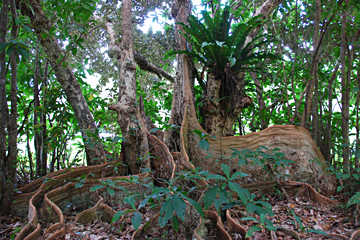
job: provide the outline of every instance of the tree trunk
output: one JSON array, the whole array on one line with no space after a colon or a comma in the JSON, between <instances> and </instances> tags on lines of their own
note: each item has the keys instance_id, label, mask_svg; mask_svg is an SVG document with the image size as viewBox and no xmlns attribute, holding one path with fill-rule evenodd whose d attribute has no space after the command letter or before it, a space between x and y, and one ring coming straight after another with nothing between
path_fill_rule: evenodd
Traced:
<instances>
[{"instance_id":1,"label":"tree trunk","mask_svg":"<svg viewBox=\"0 0 360 240\"><path fill-rule=\"evenodd\" d=\"M116 38L110 22L106 24L111 39L110 48L117 51L117 57L119 69L119 93L118 102L114 105L109 106L109 110L115 110L118 115L118 121L123 135L122 146L122 150L125 155L125 163L128 167L129 174L138 174L142 168L150 169L150 160L144 157L149 152L146 129L144 121L141 117L136 97L136 77L135 73L136 67L133 53L132 20L132 5L131 0L123 1L122 10L122 34L121 45L119 48L115 43Z\"/></svg>"},{"instance_id":2,"label":"tree trunk","mask_svg":"<svg viewBox=\"0 0 360 240\"><path fill-rule=\"evenodd\" d=\"M8 110L6 96L6 77L7 73L6 66L6 55L4 49L0 54L0 202L4 192L6 180L5 165L6 167L6 156L7 152L6 147L6 137L7 139L6 129L8 121ZM9 5L9 0L3 0L1 9L0 22L0 43L5 43L6 41L8 21ZM1 208L0 211L1 214Z\"/></svg>"},{"instance_id":3,"label":"tree trunk","mask_svg":"<svg viewBox=\"0 0 360 240\"><path fill-rule=\"evenodd\" d=\"M330 164L331 164L331 151L333 147L332 146L332 114L333 103L332 105L333 97L333 83L337 76L337 72L339 67L339 63L338 62L329 81L328 88L328 114L327 118L328 120L326 123L326 130L324 139L325 143L325 146L323 152L322 152L326 161Z\"/></svg>"},{"instance_id":4,"label":"tree trunk","mask_svg":"<svg viewBox=\"0 0 360 240\"><path fill-rule=\"evenodd\" d=\"M173 125L173 128L166 132L165 131L164 140L165 144L169 147L170 151L174 152L179 151L180 143L180 138L179 133L181 124L182 124L184 113L184 106L183 102L184 96L184 91L183 87L184 78L183 74L184 64L182 54L177 54L176 59L177 64L176 67L176 76L174 82L174 88L171 115L169 122L169 124ZM190 0L175 0L172 6L171 14L175 21L175 23L180 22L188 24L187 18L191 13L191 8L192 8ZM175 33L176 51L181 51L187 49L186 41L184 37L179 32L183 29L181 25L177 24L175 26ZM189 75L192 80L194 80L193 74L189 70ZM191 59L188 61L192 61Z\"/></svg>"},{"instance_id":5,"label":"tree trunk","mask_svg":"<svg viewBox=\"0 0 360 240\"><path fill-rule=\"evenodd\" d=\"M320 44L319 39L319 29L321 13L321 0L316 0L315 2L316 8L315 19L313 35L313 50L312 63L310 73L310 77L306 94L305 105L304 110L301 121L301 126L305 128L307 128L311 112L312 104L313 104L314 92L315 84L317 75L318 61L319 61L318 56L319 51L317 50L320 46L318 45Z\"/></svg>"},{"instance_id":6,"label":"tree trunk","mask_svg":"<svg viewBox=\"0 0 360 240\"><path fill-rule=\"evenodd\" d=\"M359 120L360 122L359 113L360 95L360 69L358 69L357 72L357 82L356 84L358 88L355 107L356 111L356 141L355 152L356 150L355 159L355 167L357 172L360 172L359 168L360 166L360 137Z\"/></svg>"},{"instance_id":7,"label":"tree trunk","mask_svg":"<svg viewBox=\"0 0 360 240\"><path fill-rule=\"evenodd\" d=\"M42 132L39 130L42 129L38 127L41 122L39 123L39 110L36 108L39 108L40 104L39 95L39 88L40 66L39 57L40 47L39 43L40 42L38 39L36 50L35 65L34 84L33 88L34 102L34 142L36 161L36 176L39 177L46 175L46 163L44 169L42 155L43 144L42 139Z\"/></svg>"},{"instance_id":8,"label":"tree trunk","mask_svg":"<svg viewBox=\"0 0 360 240\"><path fill-rule=\"evenodd\" d=\"M350 88L348 87L350 82L350 75L346 68L346 61L345 57L347 49L346 30L346 26L347 10L349 6L349 2L348 0L344 2L346 7L342 12L342 21L341 44L341 56L340 54L341 62L341 71L342 75L341 82L341 108L342 116L341 121L342 137L342 141L344 145L343 150L343 163L345 168L349 166L349 153L350 155L349 146L349 118L350 120L349 112ZM350 64L352 62L348 59ZM350 68L350 65L347 67Z\"/></svg>"},{"instance_id":9,"label":"tree trunk","mask_svg":"<svg viewBox=\"0 0 360 240\"><path fill-rule=\"evenodd\" d=\"M49 66L49 63L46 59L45 62L45 69L44 74L42 80L42 105L44 106L40 116L40 121L43 125L42 126L42 134L41 132L42 140L42 167L43 169L47 169L47 150L48 150L45 142L47 137L47 128L46 111L47 107L46 106L46 98L48 70Z\"/></svg>"},{"instance_id":10,"label":"tree trunk","mask_svg":"<svg viewBox=\"0 0 360 240\"><path fill-rule=\"evenodd\" d=\"M36 0L32 0L25 2L21 0L21 8L22 13L30 18L31 24L37 36L40 40L40 42L48 56L50 64L59 82L66 93L67 99L72 107L78 122L83 138L88 159L87 160L87 165L92 165L100 163L104 161L106 157L102 144L98 142L98 136L94 133L96 129L93 118L79 84L70 66L64 60L66 56L58 43L56 38L49 33L50 28L52 27L51 22L46 16L42 9L40 1ZM18 4L20 1L17 0ZM46 38L43 37L45 34Z\"/></svg>"},{"instance_id":11,"label":"tree trunk","mask_svg":"<svg viewBox=\"0 0 360 240\"><path fill-rule=\"evenodd\" d=\"M9 121L8 126L8 132L9 136L8 143L8 154L5 165L6 180L5 185L4 193L1 200L0 206L0 212L3 214L10 214L11 208L8 207L11 206L13 200L15 184L15 178L17 162L17 60L18 56L15 48L10 56L11 74L11 87L10 94L11 108L11 112ZM17 39L18 33L18 25L14 22L17 18L17 14L14 0L10 0L10 5L12 20L11 36L13 39Z\"/></svg>"}]
</instances>

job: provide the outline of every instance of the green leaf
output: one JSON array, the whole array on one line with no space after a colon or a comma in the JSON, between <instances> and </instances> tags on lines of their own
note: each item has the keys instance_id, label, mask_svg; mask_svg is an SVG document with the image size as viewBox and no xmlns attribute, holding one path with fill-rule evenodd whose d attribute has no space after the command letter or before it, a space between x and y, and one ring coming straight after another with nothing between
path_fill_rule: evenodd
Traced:
<instances>
[{"instance_id":1,"label":"green leaf","mask_svg":"<svg viewBox=\"0 0 360 240\"><path fill-rule=\"evenodd\" d=\"M177 216L173 216L172 219L172 225L175 231L178 232L179 228L179 222L176 217Z\"/></svg>"},{"instance_id":2,"label":"green leaf","mask_svg":"<svg viewBox=\"0 0 360 240\"><path fill-rule=\"evenodd\" d=\"M247 238L252 236L254 233L262 230L261 228L257 226L254 226L250 228L247 232L245 237Z\"/></svg>"},{"instance_id":3,"label":"green leaf","mask_svg":"<svg viewBox=\"0 0 360 240\"><path fill-rule=\"evenodd\" d=\"M204 205L205 209L208 209L209 205L210 207L211 205L214 201L217 195L218 189L217 187L212 187L208 189L205 194L204 199Z\"/></svg>"},{"instance_id":4,"label":"green leaf","mask_svg":"<svg viewBox=\"0 0 360 240\"><path fill-rule=\"evenodd\" d=\"M311 232L316 233L322 235L324 235L329 237L331 236L324 231L319 229L318 230L312 229L310 230L305 231L307 232Z\"/></svg>"},{"instance_id":5,"label":"green leaf","mask_svg":"<svg viewBox=\"0 0 360 240\"><path fill-rule=\"evenodd\" d=\"M119 211L115 213L111 221L111 223L117 222L120 218L125 212L123 211Z\"/></svg>"},{"instance_id":6,"label":"green leaf","mask_svg":"<svg viewBox=\"0 0 360 240\"><path fill-rule=\"evenodd\" d=\"M360 192L357 192L355 195L350 198L347 204L347 208L348 207L354 204L360 204Z\"/></svg>"},{"instance_id":7,"label":"green leaf","mask_svg":"<svg viewBox=\"0 0 360 240\"><path fill-rule=\"evenodd\" d=\"M244 188L243 190L240 185L236 183L230 182L228 182L229 188L237 193L240 199L243 203L245 206L247 203L247 198L244 192Z\"/></svg>"},{"instance_id":8,"label":"green leaf","mask_svg":"<svg viewBox=\"0 0 360 240\"><path fill-rule=\"evenodd\" d=\"M132 208L136 210L135 203L135 199L133 195L128 195L130 196L126 196L124 199L124 203L125 203L129 204Z\"/></svg>"},{"instance_id":9,"label":"green leaf","mask_svg":"<svg viewBox=\"0 0 360 240\"><path fill-rule=\"evenodd\" d=\"M23 25L24 29L29 33L32 33L32 28L31 28L27 25Z\"/></svg>"},{"instance_id":10,"label":"green leaf","mask_svg":"<svg viewBox=\"0 0 360 240\"><path fill-rule=\"evenodd\" d=\"M131 219L132 223L133 226L135 230L139 230L138 229L141 223L142 215L142 214L136 211Z\"/></svg>"},{"instance_id":11,"label":"green leaf","mask_svg":"<svg viewBox=\"0 0 360 240\"><path fill-rule=\"evenodd\" d=\"M200 149L201 148L205 150L208 150L209 148L209 144L207 139L201 139L199 142Z\"/></svg>"},{"instance_id":12,"label":"green leaf","mask_svg":"<svg viewBox=\"0 0 360 240\"><path fill-rule=\"evenodd\" d=\"M226 164L221 164L221 167L223 171L227 178L228 180L230 177L230 169L228 165Z\"/></svg>"},{"instance_id":13,"label":"green leaf","mask_svg":"<svg viewBox=\"0 0 360 240\"><path fill-rule=\"evenodd\" d=\"M224 177L220 175L214 175L212 174L208 176L207 175L206 180L210 180L213 179L226 181L227 179Z\"/></svg>"},{"instance_id":14,"label":"green leaf","mask_svg":"<svg viewBox=\"0 0 360 240\"><path fill-rule=\"evenodd\" d=\"M244 221L249 220L259 223L260 223L259 220L255 219L257 218L251 217L244 217L240 220Z\"/></svg>"},{"instance_id":15,"label":"green leaf","mask_svg":"<svg viewBox=\"0 0 360 240\"><path fill-rule=\"evenodd\" d=\"M222 47L223 46L225 42L220 42L216 40L217 41L215 41L218 46Z\"/></svg>"},{"instance_id":16,"label":"green leaf","mask_svg":"<svg viewBox=\"0 0 360 240\"><path fill-rule=\"evenodd\" d=\"M74 185L76 186L74 187L79 188L83 186L83 183L79 182Z\"/></svg>"},{"instance_id":17,"label":"green leaf","mask_svg":"<svg viewBox=\"0 0 360 240\"><path fill-rule=\"evenodd\" d=\"M203 42L201 46L201 48L204 48L206 46L211 45L214 43Z\"/></svg>"},{"instance_id":18,"label":"green leaf","mask_svg":"<svg viewBox=\"0 0 360 240\"><path fill-rule=\"evenodd\" d=\"M232 180L230 181L237 179L238 178L242 178L243 177L250 176L248 174L241 172L235 172L231 177L229 180Z\"/></svg>"},{"instance_id":19,"label":"green leaf","mask_svg":"<svg viewBox=\"0 0 360 240\"><path fill-rule=\"evenodd\" d=\"M46 33L40 33L40 36L44 39L46 39L48 36L48 34Z\"/></svg>"},{"instance_id":20,"label":"green leaf","mask_svg":"<svg viewBox=\"0 0 360 240\"><path fill-rule=\"evenodd\" d=\"M174 207L173 207L171 199L168 199L162 206L160 210L160 216L158 221L159 221L160 228L165 226L172 215L174 211ZM164 217L163 215L164 212Z\"/></svg>"},{"instance_id":21,"label":"green leaf","mask_svg":"<svg viewBox=\"0 0 360 240\"><path fill-rule=\"evenodd\" d=\"M111 196L114 195L115 192L113 188L108 187L107 190L107 191Z\"/></svg>"},{"instance_id":22,"label":"green leaf","mask_svg":"<svg viewBox=\"0 0 360 240\"><path fill-rule=\"evenodd\" d=\"M19 49L19 53L26 59L30 58L29 57L29 55L26 49L20 46Z\"/></svg>"},{"instance_id":23,"label":"green leaf","mask_svg":"<svg viewBox=\"0 0 360 240\"><path fill-rule=\"evenodd\" d=\"M194 206L194 207L201 216L204 217L204 213L202 208L200 204L194 200L188 197L183 197L188 201L189 201L190 204Z\"/></svg>"},{"instance_id":24,"label":"green leaf","mask_svg":"<svg viewBox=\"0 0 360 240\"><path fill-rule=\"evenodd\" d=\"M77 52L77 48L75 47L71 49L72 55L75 56L76 56Z\"/></svg>"},{"instance_id":25,"label":"green leaf","mask_svg":"<svg viewBox=\"0 0 360 240\"><path fill-rule=\"evenodd\" d=\"M11 43L0 43L0 52L1 52Z\"/></svg>"},{"instance_id":26,"label":"green leaf","mask_svg":"<svg viewBox=\"0 0 360 240\"><path fill-rule=\"evenodd\" d=\"M105 187L105 185L97 185L93 186L90 190L92 192L94 192L100 189Z\"/></svg>"},{"instance_id":27,"label":"green leaf","mask_svg":"<svg viewBox=\"0 0 360 240\"><path fill-rule=\"evenodd\" d=\"M186 204L183 199L176 195L174 195L172 199L172 201L174 209L181 220L184 221L185 212L186 208Z\"/></svg>"},{"instance_id":28,"label":"green leaf","mask_svg":"<svg viewBox=\"0 0 360 240\"><path fill-rule=\"evenodd\" d=\"M9 57L11 55L15 48L14 45L12 45L7 49L6 53Z\"/></svg>"}]
</instances>

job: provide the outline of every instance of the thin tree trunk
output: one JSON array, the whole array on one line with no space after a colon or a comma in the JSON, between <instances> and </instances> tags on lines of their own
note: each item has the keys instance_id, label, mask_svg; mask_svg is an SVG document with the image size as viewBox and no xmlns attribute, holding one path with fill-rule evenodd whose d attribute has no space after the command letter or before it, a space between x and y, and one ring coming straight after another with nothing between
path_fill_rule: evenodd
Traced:
<instances>
[{"instance_id":1,"label":"thin tree trunk","mask_svg":"<svg viewBox=\"0 0 360 240\"><path fill-rule=\"evenodd\" d=\"M5 190L1 200L1 213L5 215L10 214L11 208L8 206L11 206L13 199L15 184L15 178L17 162L17 60L17 52L15 48L10 56L11 74L11 88L10 92L11 110L10 120L8 124L8 129L9 137L8 144L9 142L7 161L6 160L5 170L7 174L5 186ZM16 39L18 35L18 26L15 22L15 19L17 19L17 14L14 0L10 2L11 15L12 17L12 21L11 38Z\"/></svg>"},{"instance_id":2,"label":"thin tree trunk","mask_svg":"<svg viewBox=\"0 0 360 240\"><path fill-rule=\"evenodd\" d=\"M316 83L318 64L318 55L319 51L317 51L318 48L320 43L318 37L319 35L321 11L321 0L317 0L315 1L316 9L314 26L313 39L313 53L312 64L310 72L310 78L308 83L309 87L307 89L305 103L305 108L302 116L301 125L302 127L307 128L310 116L314 95L315 81Z\"/></svg>"},{"instance_id":3,"label":"thin tree trunk","mask_svg":"<svg viewBox=\"0 0 360 240\"><path fill-rule=\"evenodd\" d=\"M4 49L0 54L0 199L1 199L5 189L6 177L5 171L6 161L6 136L7 138L6 130L8 119L8 110L6 96L6 77L7 73L6 66L6 55ZM0 19L0 43L5 43L6 41L8 21L9 5L9 0L3 0L2 3ZM0 209L0 215L1 213L1 207Z\"/></svg>"},{"instance_id":4,"label":"thin tree trunk","mask_svg":"<svg viewBox=\"0 0 360 240\"><path fill-rule=\"evenodd\" d=\"M260 129L263 130L267 128L268 127L268 123L266 120L266 113L267 111L265 103L263 97L263 92L261 87L261 83L255 72L250 72L251 77L252 77L254 82L256 86L257 102L258 100L259 108L260 126L261 126Z\"/></svg>"},{"instance_id":5,"label":"thin tree trunk","mask_svg":"<svg viewBox=\"0 0 360 240\"><path fill-rule=\"evenodd\" d=\"M342 105L341 109L342 115L341 127L342 131L342 141L344 145L343 150L343 164L346 169L349 165L349 109L349 98L350 90L348 87L350 79L349 74L346 68L346 61L345 57L347 48L346 33L346 21L347 11L349 4L349 0L345 1L346 6L346 10L342 10L342 22L341 45L341 56L340 54L341 62L341 71L342 75L341 84L341 90L342 94L341 101Z\"/></svg>"},{"instance_id":6,"label":"thin tree trunk","mask_svg":"<svg viewBox=\"0 0 360 240\"><path fill-rule=\"evenodd\" d=\"M27 138L27 151L29 163L29 166L30 170L29 168L30 174L29 172L30 178L31 181L34 177L33 172L34 174L33 169L33 163L32 154L30 146L30 140L29 131L27 128L26 132Z\"/></svg>"},{"instance_id":7,"label":"thin tree trunk","mask_svg":"<svg viewBox=\"0 0 360 240\"><path fill-rule=\"evenodd\" d=\"M331 132L332 126L332 119L333 103L332 105L333 97L333 83L337 76L337 72L340 64L338 62L329 81L328 86L328 114L326 124L325 144L325 148L323 151L324 157L326 161L330 164L331 164L331 150L333 149L332 142L332 130Z\"/></svg>"},{"instance_id":8,"label":"thin tree trunk","mask_svg":"<svg viewBox=\"0 0 360 240\"><path fill-rule=\"evenodd\" d=\"M42 168L48 169L47 168L47 150L48 150L46 145L47 133L47 128L46 111L47 107L46 106L46 102L47 82L47 77L48 73L49 63L46 59L44 75L42 79L42 102L43 106L44 106L40 116L40 122L43 124L42 129L42 135L41 133L42 139Z\"/></svg>"},{"instance_id":9,"label":"thin tree trunk","mask_svg":"<svg viewBox=\"0 0 360 240\"><path fill-rule=\"evenodd\" d=\"M38 127L39 123L39 111L36 109L40 107L39 92L39 84L40 68L39 57L40 47L39 40L38 40L36 49L35 64L34 84L33 88L34 102L34 142L36 161L36 176L39 177L46 175L46 167L44 170L42 167L42 153L41 151L43 143L42 142L41 132L40 132Z\"/></svg>"},{"instance_id":10,"label":"thin tree trunk","mask_svg":"<svg viewBox=\"0 0 360 240\"><path fill-rule=\"evenodd\" d=\"M359 113L360 95L360 69L358 69L357 72L357 86L359 90L358 89L357 95L355 107L356 109L356 145L355 152L356 150L355 159L355 168L357 172L359 172L360 152L360 141L359 134L360 136L359 122L360 118L359 117Z\"/></svg>"}]
</instances>

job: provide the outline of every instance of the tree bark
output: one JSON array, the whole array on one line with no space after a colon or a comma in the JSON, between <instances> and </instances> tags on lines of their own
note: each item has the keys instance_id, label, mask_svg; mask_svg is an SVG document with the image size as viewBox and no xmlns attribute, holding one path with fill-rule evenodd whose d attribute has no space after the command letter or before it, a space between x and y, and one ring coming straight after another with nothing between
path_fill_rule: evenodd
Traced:
<instances>
[{"instance_id":1,"label":"tree bark","mask_svg":"<svg viewBox=\"0 0 360 240\"><path fill-rule=\"evenodd\" d=\"M301 123L300 125L305 128L307 128L311 112L311 108L313 103L314 93L315 83L317 78L318 58L318 53L317 48L318 49L320 43L318 39L319 33L319 29L321 13L321 0L316 0L315 5L316 3L316 8L315 19L313 35L313 49L312 64L310 72L310 78L308 84L309 85L307 89L305 103L305 108L302 116Z\"/></svg>"},{"instance_id":2,"label":"tree bark","mask_svg":"<svg viewBox=\"0 0 360 240\"><path fill-rule=\"evenodd\" d=\"M110 48L117 52L116 54L119 68L119 93L118 102L114 105L109 106L109 110L115 110L118 115L118 121L123 135L122 146L122 150L125 155L125 163L128 167L129 174L136 174L140 173L140 170L146 168L150 169L150 159L144 158L149 152L146 129L144 121L141 117L139 108L137 104L136 93L136 67L133 52L132 19L132 4L131 0L124 0L122 7L122 31L121 46L117 47L115 42L116 38L111 23L105 23L110 37Z\"/></svg>"},{"instance_id":3,"label":"tree bark","mask_svg":"<svg viewBox=\"0 0 360 240\"><path fill-rule=\"evenodd\" d=\"M251 77L252 77L254 82L256 86L256 91L257 99L259 106L259 111L260 125L260 129L263 130L267 128L268 127L268 123L266 119L266 113L267 111L263 96L263 92L262 90L261 83L255 72L250 72Z\"/></svg>"},{"instance_id":4,"label":"tree bark","mask_svg":"<svg viewBox=\"0 0 360 240\"><path fill-rule=\"evenodd\" d=\"M18 5L21 1L21 9L22 13L30 18L32 28L34 29L37 36L40 40L40 42L48 56L50 64L55 73L58 82L60 83L66 94L67 99L72 107L78 122L84 141L87 158L87 165L93 165L105 161L106 156L102 144L98 142L98 138L95 133L96 127L93 118L79 84L75 76L71 67L65 61L64 63L65 54L58 43L56 38L50 34L49 30L52 26L51 22L46 16L42 9L40 1L36 0L30 0L26 2L17 0ZM48 36L45 38L42 36Z\"/></svg>"},{"instance_id":5,"label":"tree bark","mask_svg":"<svg viewBox=\"0 0 360 240\"><path fill-rule=\"evenodd\" d=\"M347 11L346 11L349 7L349 1L347 0L345 3L346 9L342 11L342 21L341 44L341 56L340 54L341 62L341 74L342 72L341 85L342 94L341 97L341 105L342 119L341 117L342 140L344 145L343 150L343 162L345 168L349 165L349 120L350 118L349 113L350 89L349 87L350 75L346 68L346 61L345 57L347 49L346 30L346 25ZM349 62L352 61L348 58Z\"/></svg>"},{"instance_id":6,"label":"tree bark","mask_svg":"<svg viewBox=\"0 0 360 240\"><path fill-rule=\"evenodd\" d=\"M6 97L6 77L7 73L6 66L6 60L5 49L0 54L0 202L4 192L6 180L5 168L6 164L6 136L7 138L6 129L6 125L8 121L8 111ZM2 3L0 19L0 43L5 43L6 41L8 21L9 5L10 5L9 0L3 0ZM0 211L1 214L1 208Z\"/></svg>"},{"instance_id":7,"label":"tree bark","mask_svg":"<svg viewBox=\"0 0 360 240\"><path fill-rule=\"evenodd\" d=\"M325 146L323 152L325 160L330 164L331 164L331 160L332 140L332 130L331 132L332 126L332 113L333 103L332 105L333 97L333 84L337 76L337 72L339 67L339 63L338 62L329 81L328 88L328 117L327 115L328 120L326 124L326 131L324 139L325 143Z\"/></svg>"},{"instance_id":8,"label":"tree bark","mask_svg":"<svg viewBox=\"0 0 360 240\"><path fill-rule=\"evenodd\" d=\"M4 192L1 200L0 207L0 212L5 215L10 214L11 208L8 206L11 206L13 200L15 184L15 178L17 162L17 59L18 57L16 47L10 56L11 74L11 87L10 94L11 108L11 112L9 121L8 126L8 153L7 158L5 163L5 167L6 179ZM18 25L14 22L17 18L17 14L14 0L10 0L10 7L12 19L11 37L14 39L17 39L18 33Z\"/></svg>"},{"instance_id":9,"label":"tree bark","mask_svg":"<svg viewBox=\"0 0 360 240\"><path fill-rule=\"evenodd\" d=\"M41 133L42 139L42 167L43 169L47 169L47 150L48 150L46 145L47 131L47 127L46 108L47 110L46 103L47 105L46 100L47 82L48 72L49 64L49 63L46 59L45 62L45 69L44 74L42 80L42 103L44 107L41 113L40 117L40 121L43 125L42 126L42 135Z\"/></svg>"},{"instance_id":10,"label":"tree bark","mask_svg":"<svg viewBox=\"0 0 360 240\"><path fill-rule=\"evenodd\" d=\"M358 89L356 100L355 108L356 110L356 141L355 152L356 150L355 159L355 167L357 172L360 172L359 168L360 164L360 134L359 123L360 119L359 114L360 94L360 69L358 69L357 72L357 82L356 82Z\"/></svg>"},{"instance_id":11,"label":"tree bark","mask_svg":"<svg viewBox=\"0 0 360 240\"><path fill-rule=\"evenodd\" d=\"M39 111L36 109L40 106L39 93L39 83L40 69L39 54L40 50L39 39L37 45L36 50L35 65L34 84L33 88L34 102L34 127L34 138L34 142L36 161L36 176L39 177L46 175L46 163L45 165L45 169L44 166L42 156L43 143L42 140L42 133L38 127L39 123ZM41 124L41 119L40 122Z\"/></svg>"},{"instance_id":12,"label":"tree bark","mask_svg":"<svg viewBox=\"0 0 360 240\"><path fill-rule=\"evenodd\" d=\"M176 59L177 64L176 67L176 74L174 82L174 88L172 105L171 116L169 122L169 124L173 125L173 128L166 132L165 131L164 140L165 144L169 147L170 151L174 152L179 151L180 143L180 138L179 133L181 124L182 124L184 113L184 91L183 87L184 79L183 73L184 65L184 59L181 54L177 54ZM190 0L175 0L172 6L171 13L172 17L174 18L175 22L181 22L188 25L187 17L191 14L191 8L192 8ZM186 41L184 37L179 33L183 29L181 25L177 24L175 26L175 35L176 51L181 51L187 49ZM194 76L189 70L189 76L193 85ZM188 62L191 67L192 63L192 59L189 59Z\"/></svg>"}]
</instances>

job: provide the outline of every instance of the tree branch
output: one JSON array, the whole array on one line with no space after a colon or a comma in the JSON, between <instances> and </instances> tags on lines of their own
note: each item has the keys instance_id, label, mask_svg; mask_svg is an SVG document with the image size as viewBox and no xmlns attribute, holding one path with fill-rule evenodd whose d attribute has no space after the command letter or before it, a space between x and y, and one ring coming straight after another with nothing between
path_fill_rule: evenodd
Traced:
<instances>
[{"instance_id":1,"label":"tree branch","mask_svg":"<svg viewBox=\"0 0 360 240\"><path fill-rule=\"evenodd\" d=\"M158 77L161 78L163 77L167 79L171 82L174 83L174 77L172 77L169 73L165 72L162 68L156 66L146 61L145 57L143 55L136 51L134 51L134 57L136 62L140 68L142 70L150 72L157 74Z\"/></svg>"}]
</instances>

